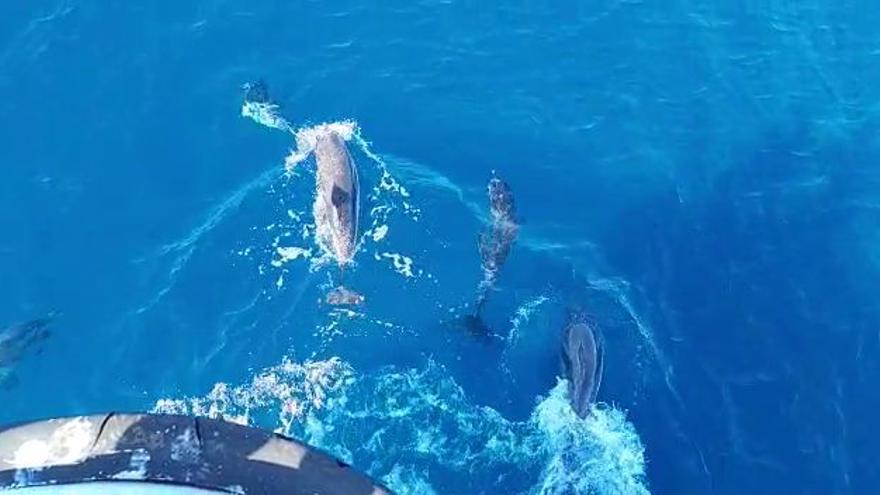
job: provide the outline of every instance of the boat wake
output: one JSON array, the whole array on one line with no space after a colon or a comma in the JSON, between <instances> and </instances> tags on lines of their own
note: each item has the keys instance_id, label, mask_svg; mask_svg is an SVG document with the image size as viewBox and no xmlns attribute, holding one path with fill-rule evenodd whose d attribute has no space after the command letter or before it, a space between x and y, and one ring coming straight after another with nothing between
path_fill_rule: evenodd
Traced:
<instances>
[{"instance_id":1,"label":"boat wake","mask_svg":"<svg viewBox=\"0 0 880 495\"><path fill-rule=\"evenodd\" d=\"M337 358L299 364L288 360L256 374L248 384L233 386L219 382L206 397L159 400L153 412L196 414L270 428L280 433L293 436L324 449L381 479L398 493L491 493L480 487L503 487L506 493L541 494L640 494L649 493L646 482L644 450L636 431L622 410L600 403L590 417L580 420L569 405L566 384L561 378L524 421L509 421L492 408L474 404L443 367L430 360L423 368L398 369L387 367L367 376L358 376L351 367Z\"/></svg>"}]
</instances>

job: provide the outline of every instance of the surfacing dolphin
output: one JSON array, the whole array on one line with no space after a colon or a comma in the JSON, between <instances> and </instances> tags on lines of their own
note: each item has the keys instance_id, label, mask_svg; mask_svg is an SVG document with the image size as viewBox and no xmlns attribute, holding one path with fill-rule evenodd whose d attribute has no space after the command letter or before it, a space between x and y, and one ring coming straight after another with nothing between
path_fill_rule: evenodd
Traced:
<instances>
[{"instance_id":1,"label":"surfacing dolphin","mask_svg":"<svg viewBox=\"0 0 880 495\"><path fill-rule=\"evenodd\" d=\"M314 152L317 164L315 201L313 211L316 224L316 232L320 243L332 252L341 270L347 265L353 262L357 249L357 242L360 200L358 175L355 163L345 144L344 139L335 131L325 130L317 138ZM341 286L327 294L326 302L333 305L357 305L363 303L363 296Z\"/></svg>"},{"instance_id":2,"label":"surfacing dolphin","mask_svg":"<svg viewBox=\"0 0 880 495\"><path fill-rule=\"evenodd\" d=\"M604 351L601 337L582 311L572 310L569 315L563 334L562 351L562 358L565 377L568 383L569 400L574 411L581 418L586 418L590 413L591 405L595 402L602 378L603 372L603 358Z\"/></svg>"},{"instance_id":3,"label":"surfacing dolphin","mask_svg":"<svg viewBox=\"0 0 880 495\"><path fill-rule=\"evenodd\" d=\"M498 278L500 271L508 257L512 246L517 236L519 228L516 218L515 205L512 191L509 185L493 173L487 188L488 192L490 212L490 225L479 237L479 248L483 277L478 287L476 302L476 316L480 314L488 297L489 291L493 289Z\"/></svg>"},{"instance_id":4,"label":"surfacing dolphin","mask_svg":"<svg viewBox=\"0 0 880 495\"><path fill-rule=\"evenodd\" d=\"M49 327L52 318L44 318L16 324L0 329L0 386L9 387L15 384L14 366L25 356L27 351L36 346L49 337L50 333Z\"/></svg>"},{"instance_id":5,"label":"surfacing dolphin","mask_svg":"<svg viewBox=\"0 0 880 495\"><path fill-rule=\"evenodd\" d=\"M481 314L490 292L495 286L500 270L506 261L517 235L519 227L517 223L513 194L510 186L493 172L487 187L490 215L489 224L483 232L478 236L478 243L481 260L482 278L478 286L475 304L473 313L462 317L461 322L467 330L479 337L498 337L493 335L482 319Z\"/></svg>"},{"instance_id":6,"label":"surfacing dolphin","mask_svg":"<svg viewBox=\"0 0 880 495\"><path fill-rule=\"evenodd\" d=\"M313 128L317 132L313 152L317 163L316 180L316 192L313 207L313 212L316 228L316 238L319 245L331 253L341 269L353 262L357 247L360 193L356 165L346 146L345 141L338 133L324 126ZM266 126L293 132L291 124L279 114L279 105L272 100L266 82L259 80L244 85L245 99L242 114L249 117ZM341 286L327 294L326 302L330 304L361 304L364 297Z\"/></svg>"},{"instance_id":7,"label":"surfacing dolphin","mask_svg":"<svg viewBox=\"0 0 880 495\"><path fill-rule=\"evenodd\" d=\"M248 83L243 86L244 92L244 100L242 108L242 115L252 119L262 125L284 131L293 132L291 125L280 113L280 105L271 98L267 84L262 79L252 83Z\"/></svg>"},{"instance_id":8,"label":"surfacing dolphin","mask_svg":"<svg viewBox=\"0 0 880 495\"><path fill-rule=\"evenodd\" d=\"M327 130L319 135L314 151L317 163L316 186L316 196L314 206L314 213L318 232L324 245L329 248L334 255L340 267L352 262L356 251L359 209L359 186L356 166L341 136L333 130Z\"/></svg>"}]
</instances>

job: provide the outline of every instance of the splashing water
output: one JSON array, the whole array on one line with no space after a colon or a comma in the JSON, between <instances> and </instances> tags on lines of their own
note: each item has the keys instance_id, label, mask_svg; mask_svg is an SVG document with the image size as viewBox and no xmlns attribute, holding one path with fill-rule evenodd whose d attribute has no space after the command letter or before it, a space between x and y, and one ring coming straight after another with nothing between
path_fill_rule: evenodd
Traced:
<instances>
[{"instance_id":1,"label":"splashing water","mask_svg":"<svg viewBox=\"0 0 880 495\"><path fill-rule=\"evenodd\" d=\"M360 133L360 129L356 122L349 120L344 120L335 122L325 123L313 126L300 128L294 131L294 135L296 147L285 159L285 168L289 173L293 171L295 167L308 158L315 149L319 137L331 132L338 134L341 138L347 142L352 140L355 135Z\"/></svg>"},{"instance_id":2,"label":"splashing water","mask_svg":"<svg viewBox=\"0 0 880 495\"><path fill-rule=\"evenodd\" d=\"M155 403L155 412L195 414L271 428L325 449L381 479L399 493L490 493L486 487L504 486L504 493L541 494L586 493L646 493L644 449L632 425L621 410L600 404L586 421L576 417L569 404L566 383L560 380L537 404L527 419L513 422L492 408L475 404L444 368L430 360L422 367L405 369L386 367L365 375L356 375L352 366L338 358L300 362L288 360L256 373L244 384L217 383L206 396L162 399ZM266 126L292 133L296 148L285 158L286 179L313 172L301 165L313 152L318 134L332 130L358 148L376 166L377 176L366 206L372 224L361 236L360 245L386 243L393 237L388 220L398 212L416 223L421 212L413 206L409 192L392 176L383 158L372 151L354 120L296 128L278 114L278 106L267 102L245 102L241 114ZM311 272L331 260L322 249L314 250L316 226L308 223L303 197L286 192L280 201L283 219L261 229L275 238L261 252L269 253L268 267L282 271L281 282L290 262L308 260ZM339 308L329 312L327 325L317 325L321 356L336 353L329 347L341 330L340 323L354 319L392 331L393 325L351 310ZM403 275L411 276L419 265L408 256L377 248L365 262L379 262ZM523 304L512 318L507 347L518 342L520 330L548 299L543 295ZM198 233L209 231L228 209L223 208ZM239 204L251 185L235 196L234 206ZM188 238L180 247L189 249L196 243ZM300 180L291 187L307 187Z\"/></svg>"},{"instance_id":3,"label":"splashing water","mask_svg":"<svg viewBox=\"0 0 880 495\"><path fill-rule=\"evenodd\" d=\"M549 301L548 297L544 295L540 295L527 301L518 308L510 321L511 325L507 340L507 346L515 346L519 339L521 328L543 304Z\"/></svg>"},{"instance_id":4,"label":"splashing water","mask_svg":"<svg viewBox=\"0 0 880 495\"><path fill-rule=\"evenodd\" d=\"M289 132L294 132L287 120L280 116L280 108L276 103L268 102L246 101L243 104L241 111L242 116L253 120L265 126Z\"/></svg>"},{"instance_id":5,"label":"splashing water","mask_svg":"<svg viewBox=\"0 0 880 495\"><path fill-rule=\"evenodd\" d=\"M564 493L648 493L644 479L644 452L637 434L622 412L604 405L585 421L578 418L569 406L566 383L561 380L538 405L528 420L521 422L508 421L495 410L470 403L462 389L438 365L430 364L426 369L378 375L375 379L359 380L346 395L346 409L328 407L323 423L347 425L345 429L353 438L334 439L324 436L324 448L353 453L352 461L364 466L370 465L374 475L383 477L394 488L398 488L387 475L400 468L401 459L412 459L409 469L433 481L430 466L441 466L452 471L454 480L440 480L461 485L461 491L475 493L481 486L494 486L493 480L522 477L521 493L559 494ZM355 391L360 386L368 390Z\"/></svg>"},{"instance_id":6,"label":"splashing water","mask_svg":"<svg viewBox=\"0 0 880 495\"><path fill-rule=\"evenodd\" d=\"M370 202L369 208L370 226L360 237L358 250L367 243L380 244L388 235L390 214L399 209L412 221L418 221L421 214L420 210L412 204L410 193L391 173L385 160L371 149L370 143L364 138L357 122L353 120L343 120L296 128L279 113L280 107L276 104L266 101L251 101L245 100L243 104L241 114L264 126L289 132L293 135L295 146L285 159L284 167L288 176L296 175L301 170L299 166L311 156L315 149L319 137L329 132L334 132L347 142L354 142L360 151L378 168L379 176L368 198ZM320 221L303 226L302 240L312 239L320 250L320 255L308 257L311 261L310 271L314 271L335 261L333 250L321 240L331 238L326 231L331 225ZM278 267L298 257L281 257L273 262L273 266ZM405 274L396 262L393 268L400 273ZM410 259L405 256L399 255L401 259Z\"/></svg>"},{"instance_id":7,"label":"splashing water","mask_svg":"<svg viewBox=\"0 0 880 495\"><path fill-rule=\"evenodd\" d=\"M154 405L153 412L171 414L186 414L227 420L246 425L250 425L265 419L260 416L268 411L275 411L279 431L288 431L292 423L325 406L328 398L339 391L351 380L353 373L350 367L338 358L333 357L322 361L307 361L301 364L285 358L282 362L255 375L248 384L236 386L218 382L207 396L179 399L161 399Z\"/></svg>"},{"instance_id":8,"label":"splashing water","mask_svg":"<svg viewBox=\"0 0 880 495\"><path fill-rule=\"evenodd\" d=\"M430 484L426 478L418 473L410 467L405 467L397 463L385 478L386 485L394 488L397 495L436 495L437 493Z\"/></svg>"},{"instance_id":9,"label":"splashing water","mask_svg":"<svg viewBox=\"0 0 880 495\"><path fill-rule=\"evenodd\" d=\"M397 253L383 252L380 259L380 254L375 255L377 260L382 259L382 258L390 260L396 272L407 278L414 278L416 275L413 269L413 262L412 258Z\"/></svg>"},{"instance_id":10,"label":"splashing water","mask_svg":"<svg viewBox=\"0 0 880 495\"><path fill-rule=\"evenodd\" d=\"M586 421L577 417L568 404L566 381L560 379L524 422L508 421L492 408L474 405L445 369L431 361L422 369L397 370L389 367L367 376L356 376L350 366L335 358L298 364L287 360L254 376L250 383L235 387L220 383L205 397L158 400L153 411L202 415L271 427L280 433L296 436L368 471L398 492L428 494L438 492L488 493L478 487L503 485L509 493L547 494L582 493L611 494L646 494L644 450L632 425L626 419L625 412L600 404Z\"/></svg>"},{"instance_id":11,"label":"splashing water","mask_svg":"<svg viewBox=\"0 0 880 495\"><path fill-rule=\"evenodd\" d=\"M633 426L627 422L623 412L603 404L596 405L588 418L581 420L569 405L566 380L559 380L546 399L538 405L530 420L546 441L541 444L547 463L541 475L541 479L533 493L543 494L593 493L606 494L649 494L646 482L644 449Z\"/></svg>"}]
</instances>

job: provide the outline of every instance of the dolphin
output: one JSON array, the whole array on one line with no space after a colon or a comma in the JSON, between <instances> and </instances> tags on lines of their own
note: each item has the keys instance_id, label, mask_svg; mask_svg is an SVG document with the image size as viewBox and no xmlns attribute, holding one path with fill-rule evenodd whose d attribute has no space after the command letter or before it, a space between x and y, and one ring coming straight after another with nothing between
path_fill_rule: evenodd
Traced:
<instances>
[{"instance_id":1,"label":"dolphin","mask_svg":"<svg viewBox=\"0 0 880 495\"><path fill-rule=\"evenodd\" d=\"M359 187L357 171L354 161L345 144L344 139L336 132L326 128L319 131L314 148L317 165L316 184L316 195L313 209L320 243L332 252L340 266L350 263L353 259L356 249L359 208ZM271 99L267 84L262 80L244 84L246 113L262 124L280 129L291 130L290 124L277 113L280 106Z\"/></svg>"},{"instance_id":2,"label":"dolphin","mask_svg":"<svg viewBox=\"0 0 880 495\"><path fill-rule=\"evenodd\" d=\"M479 237L478 241L483 277L478 287L476 302L476 317L480 314L487 299L490 290L494 287L501 269L509 255L511 248L518 234L519 226L516 219L515 204L512 191L509 185L494 173L487 186L490 211L490 225Z\"/></svg>"},{"instance_id":3,"label":"dolphin","mask_svg":"<svg viewBox=\"0 0 880 495\"><path fill-rule=\"evenodd\" d=\"M321 243L332 252L341 268L353 261L356 251L359 210L359 187L357 170L353 159L346 146L342 137L334 131L327 130L318 135L314 151L317 163L316 186L316 194L314 206L314 214L317 227L317 234Z\"/></svg>"},{"instance_id":4,"label":"dolphin","mask_svg":"<svg viewBox=\"0 0 880 495\"><path fill-rule=\"evenodd\" d=\"M591 405L595 402L602 378L603 372L603 355L604 351L601 338L594 328L582 313L571 313L563 332L562 351L562 358L565 377L568 383L569 400L574 411L581 418L585 418L589 415Z\"/></svg>"},{"instance_id":5,"label":"dolphin","mask_svg":"<svg viewBox=\"0 0 880 495\"><path fill-rule=\"evenodd\" d=\"M245 93L244 97L246 101L257 103L272 103L269 92L268 85L262 78L252 83L247 83L242 86Z\"/></svg>"},{"instance_id":6,"label":"dolphin","mask_svg":"<svg viewBox=\"0 0 880 495\"><path fill-rule=\"evenodd\" d=\"M353 261L356 249L359 209L359 187L357 170L353 159L346 146L343 138L335 131L324 128L317 133L314 149L317 165L315 202L313 207L319 243L333 254L341 267ZM243 85L245 105L242 113L267 126L285 130L292 130L290 124L278 114L279 106L272 99L267 85L263 79Z\"/></svg>"},{"instance_id":7,"label":"dolphin","mask_svg":"<svg viewBox=\"0 0 880 495\"><path fill-rule=\"evenodd\" d=\"M288 132L295 132L291 125L281 114L281 108L279 104L271 98L268 86L262 79L255 82L243 84L244 96L244 100L242 108L242 116L248 117L260 124L269 127Z\"/></svg>"},{"instance_id":8,"label":"dolphin","mask_svg":"<svg viewBox=\"0 0 880 495\"><path fill-rule=\"evenodd\" d=\"M49 326L52 318L43 318L15 324L0 329L0 386L9 387L15 384L14 366L21 360L29 349L38 345L50 336Z\"/></svg>"},{"instance_id":9,"label":"dolphin","mask_svg":"<svg viewBox=\"0 0 880 495\"><path fill-rule=\"evenodd\" d=\"M336 132L326 126L320 126L310 129L316 131L314 146L308 150L314 153L317 165L316 178L316 192L313 207L313 213L316 227L315 238L320 247L333 255L342 271L346 265L352 263L357 250L357 241L360 200L358 175L355 163L345 144L345 140ZM271 98L267 84L262 80L243 85L245 93L242 114L266 126L299 134L279 112L280 106ZM331 304L357 305L363 302L362 296L340 286L328 295L326 301Z\"/></svg>"}]
</instances>

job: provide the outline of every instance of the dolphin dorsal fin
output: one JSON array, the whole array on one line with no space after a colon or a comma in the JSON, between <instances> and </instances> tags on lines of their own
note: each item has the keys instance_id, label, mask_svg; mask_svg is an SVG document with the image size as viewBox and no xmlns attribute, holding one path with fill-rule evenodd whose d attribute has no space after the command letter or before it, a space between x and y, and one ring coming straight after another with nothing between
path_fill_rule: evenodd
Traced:
<instances>
[{"instance_id":1,"label":"dolphin dorsal fin","mask_svg":"<svg viewBox=\"0 0 880 495\"><path fill-rule=\"evenodd\" d=\"M331 200L332 204L336 207L340 207L348 202L350 198L350 194L338 186L334 184L331 194Z\"/></svg>"}]
</instances>

